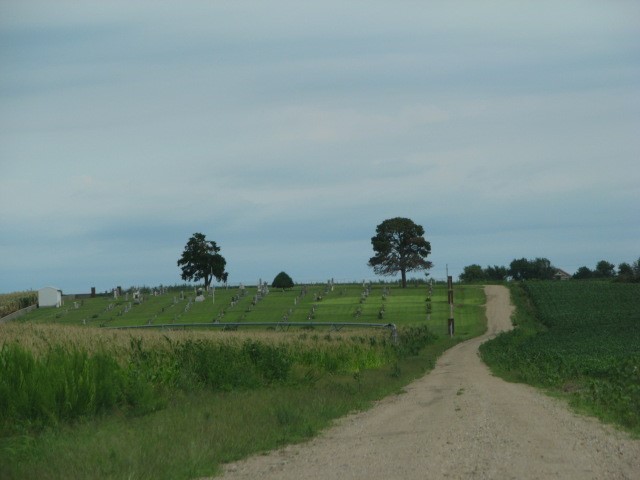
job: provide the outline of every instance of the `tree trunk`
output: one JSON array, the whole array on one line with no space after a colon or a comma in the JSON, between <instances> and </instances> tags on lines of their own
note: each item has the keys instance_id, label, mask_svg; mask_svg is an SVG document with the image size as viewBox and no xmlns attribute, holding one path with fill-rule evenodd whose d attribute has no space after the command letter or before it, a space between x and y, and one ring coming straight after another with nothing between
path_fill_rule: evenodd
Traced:
<instances>
[{"instance_id":1,"label":"tree trunk","mask_svg":"<svg viewBox=\"0 0 640 480\"><path fill-rule=\"evenodd\" d=\"M401 276L402 284L402 288L406 288L407 283L406 280L406 271L405 269L401 269Z\"/></svg>"}]
</instances>

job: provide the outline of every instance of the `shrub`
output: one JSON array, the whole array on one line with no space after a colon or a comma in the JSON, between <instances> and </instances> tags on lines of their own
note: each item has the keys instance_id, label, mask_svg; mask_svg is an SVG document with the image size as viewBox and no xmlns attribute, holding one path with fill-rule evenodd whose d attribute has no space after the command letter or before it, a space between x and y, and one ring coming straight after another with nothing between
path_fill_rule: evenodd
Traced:
<instances>
[{"instance_id":1,"label":"shrub","mask_svg":"<svg viewBox=\"0 0 640 480\"><path fill-rule=\"evenodd\" d=\"M275 277L272 283L272 288L280 288L284 289L293 288L294 284L293 280L288 274L282 271Z\"/></svg>"}]
</instances>

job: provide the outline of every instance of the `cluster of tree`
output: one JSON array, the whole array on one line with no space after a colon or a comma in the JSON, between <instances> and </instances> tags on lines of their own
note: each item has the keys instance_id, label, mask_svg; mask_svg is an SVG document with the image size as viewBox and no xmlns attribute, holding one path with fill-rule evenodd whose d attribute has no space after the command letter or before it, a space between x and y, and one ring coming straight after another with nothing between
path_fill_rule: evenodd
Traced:
<instances>
[{"instance_id":1,"label":"cluster of tree","mask_svg":"<svg viewBox=\"0 0 640 480\"><path fill-rule=\"evenodd\" d=\"M631 264L624 262L619 264L617 270L614 264L604 260L599 261L593 270L585 266L580 267L573 276L574 279L614 279L623 282L640 282L640 258Z\"/></svg>"},{"instance_id":2,"label":"cluster of tree","mask_svg":"<svg viewBox=\"0 0 640 480\"><path fill-rule=\"evenodd\" d=\"M513 260L508 267L494 265L484 268L477 264L473 264L465 267L459 277L460 281L465 283L514 280L547 280L554 279L559 271L547 258L536 258L532 260L522 258ZM619 265L617 271L614 264L604 260L598 261L594 271L585 266L580 267L571 278L578 279L609 279L626 282L640 282L640 258L632 264L624 262Z\"/></svg>"},{"instance_id":3,"label":"cluster of tree","mask_svg":"<svg viewBox=\"0 0 640 480\"><path fill-rule=\"evenodd\" d=\"M543 258L536 258L532 260L522 258L513 260L508 267L495 265L482 268L480 265L474 264L464 267L463 272L459 277L460 281L466 283L493 281L505 281L509 279L516 280L546 280L553 279L558 269L551 264L550 260Z\"/></svg>"}]
</instances>

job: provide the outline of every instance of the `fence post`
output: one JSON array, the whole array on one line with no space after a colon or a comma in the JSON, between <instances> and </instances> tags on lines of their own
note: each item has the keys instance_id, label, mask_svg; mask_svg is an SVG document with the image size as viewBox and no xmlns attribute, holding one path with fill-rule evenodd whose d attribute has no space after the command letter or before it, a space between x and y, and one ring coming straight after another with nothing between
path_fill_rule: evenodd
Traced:
<instances>
[{"instance_id":1,"label":"fence post","mask_svg":"<svg viewBox=\"0 0 640 480\"><path fill-rule=\"evenodd\" d=\"M453 293L452 276L447 276L448 292L448 301L450 309L450 313L448 321L448 330L450 337L453 337L455 331L454 312L453 314L454 306Z\"/></svg>"}]
</instances>

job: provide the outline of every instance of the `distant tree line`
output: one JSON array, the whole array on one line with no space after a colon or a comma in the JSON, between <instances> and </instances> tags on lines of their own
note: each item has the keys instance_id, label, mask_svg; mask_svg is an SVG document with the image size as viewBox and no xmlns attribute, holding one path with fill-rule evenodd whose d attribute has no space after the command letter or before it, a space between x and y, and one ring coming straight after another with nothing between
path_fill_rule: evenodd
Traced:
<instances>
[{"instance_id":1,"label":"distant tree line","mask_svg":"<svg viewBox=\"0 0 640 480\"><path fill-rule=\"evenodd\" d=\"M467 265L459 276L460 281L464 283L485 282L498 282L510 280L520 281L525 280L549 280L561 277L561 271L545 258L536 258L531 260L524 258L513 260L508 267L495 265L484 268L477 264ZM631 264L623 262L616 269L615 265L605 260L599 261L593 270L585 266L579 268L571 278L576 279L607 279L624 282L640 282L640 258Z\"/></svg>"},{"instance_id":2,"label":"distant tree line","mask_svg":"<svg viewBox=\"0 0 640 480\"><path fill-rule=\"evenodd\" d=\"M640 258L631 264L624 262L620 263L616 269L615 265L605 260L600 260L592 271L587 266L583 266L578 269L573 276L574 279L611 279L622 282L640 282Z\"/></svg>"}]
</instances>

